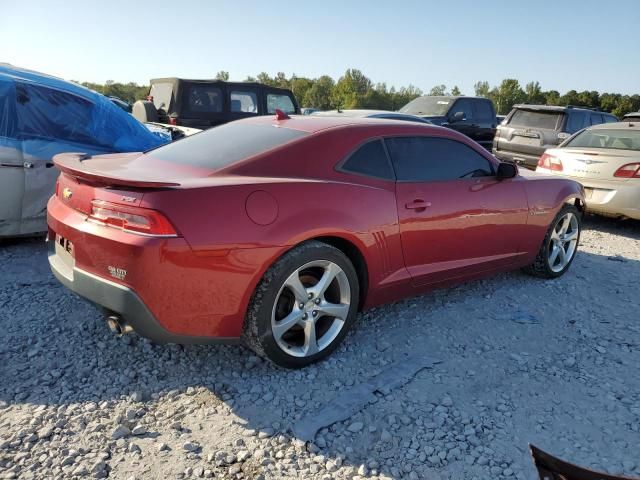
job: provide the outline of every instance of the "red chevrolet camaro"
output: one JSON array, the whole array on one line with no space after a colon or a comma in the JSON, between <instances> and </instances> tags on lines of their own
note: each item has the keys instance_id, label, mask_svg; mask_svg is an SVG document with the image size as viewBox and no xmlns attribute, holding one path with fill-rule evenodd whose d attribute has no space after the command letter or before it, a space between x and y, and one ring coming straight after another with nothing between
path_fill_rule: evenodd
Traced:
<instances>
[{"instance_id":1,"label":"red chevrolet camaro","mask_svg":"<svg viewBox=\"0 0 640 480\"><path fill-rule=\"evenodd\" d=\"M514 165L501 163L474 142L450 129L392 120L319 117L262 117L230 123L145 153L105 155L62 154L54 160L61 172L55 194L48 203L50 262L54 274L66 287L104 308L114 330L132 330L157 342L202 343L242 341L278 365L295 368L320 360L336 348L354 322L358 310L415 295L432 288L517 268L551 279L568 270L577 250L584 199L581 185L569 180L532 174L521 176Z\"/></svg>"}]
</instances>

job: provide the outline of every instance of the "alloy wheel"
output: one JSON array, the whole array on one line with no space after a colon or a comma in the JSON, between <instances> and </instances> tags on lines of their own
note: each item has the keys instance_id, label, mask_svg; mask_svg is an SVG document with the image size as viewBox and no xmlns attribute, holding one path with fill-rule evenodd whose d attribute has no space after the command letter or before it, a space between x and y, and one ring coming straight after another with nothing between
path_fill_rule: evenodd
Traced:
<instances>
[{"instance_id":1,"label":"alloy wheel","mask_svg":"<svg viewBox=\"0 0 640 480\"><path fill-rule=\"evenodd\" d=\"M568 212L559 219L553 229L550 239L548 254L548 261L549 267L553 272L557 273L563 270L571 261L576 252L579 234L579 222L577 216L572 212Z\"/></svg>"},{"instance_id":2,"label":"alloy wheel","mask_svg":"<svg viewBox=\"0 0 640 480\"><path fill-rule=\"evenodd\" d=\"M339 334L345 324L350 310L351 298L351 289L347 275L337 263L326 260L315 260L298 268L287 278L277 294L272 312L271 325L273 336L279 347L287 354L298 357L308 357L314 355L328 347Z\"/></svg>"}]
</instances>

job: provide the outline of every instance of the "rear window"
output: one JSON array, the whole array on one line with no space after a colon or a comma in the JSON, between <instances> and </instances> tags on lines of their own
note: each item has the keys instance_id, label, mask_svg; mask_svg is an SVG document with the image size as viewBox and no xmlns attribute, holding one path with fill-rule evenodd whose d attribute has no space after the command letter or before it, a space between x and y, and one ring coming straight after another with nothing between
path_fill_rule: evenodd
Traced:
<instances>
[{"instance_id":1,"label":"rear window","mask_svg":"<svg viewBox=\"0 0 640 480\"><path fill-rule=\"evenodd\" d=\"M640 130L615 130L593 129L591 130L585 130L577 135L566 144L565 147L592 148L601 148L640 151Z\"/></svg>"},{"instance_id":2,"label":"rear window","mask_svg":"<svg viewBox=\"0 0 640 480\"><path fill-rule=\"evenodd\" d=\"M285 128L278 128L271 125L252 125L241 122L225 124L185 138L181 140L148 152L154 158L180 164L212 169L220 169L236 162L283 145L307 135L308 133Z\"/></svg>"},{"instance_id":3,"label":"rear window","mask_svg":"<svg viewBox=\"0 0 640 480\"><path fill-rule=\"evenodd\" d=\"M537 111L517 109L511 117L508 124L512 126L517 126L555 130L559 124L561 118L563 114L562 112L546 111Z\"/></svg>"}]
</instances>

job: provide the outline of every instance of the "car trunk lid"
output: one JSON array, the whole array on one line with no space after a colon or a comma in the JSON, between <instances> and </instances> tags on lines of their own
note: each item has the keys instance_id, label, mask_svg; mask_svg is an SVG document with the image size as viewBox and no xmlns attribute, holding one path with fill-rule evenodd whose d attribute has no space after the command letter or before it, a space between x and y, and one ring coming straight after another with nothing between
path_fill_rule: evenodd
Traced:
<instances>
[{"instance_id":1,"label":"car trunk lid","mask_svg":"<svg viewBox=\"0 0 640 480\"><path fill-rule=\"evenodd\" d=\"M628 179L614 176L615 172L625 164L640 162L640 155L636 152L628 150L593 148L575 148L566 148L556 149L548 151L549 154L558 157L562 163L562 173L569 176L581 178L624 181Z\"/></svg>"},{"instance_id":2,"label":"car trunk lid","mask_svg":"<svg viewBox=\"0 0 640 480\"><path fill-rule=\"evenodd\" d=\"M151 158L139 152L92 156L82 153L68 153L56 155L53 161L61 172L56 189L56 195L68 206L87 215L91 213L93 201L98 200L129 206L139 206L145 193L152 190L181 188L183 183L190 179L208 176L212 170L187 165L177 164Z\"/></svg>"}]
</instances>

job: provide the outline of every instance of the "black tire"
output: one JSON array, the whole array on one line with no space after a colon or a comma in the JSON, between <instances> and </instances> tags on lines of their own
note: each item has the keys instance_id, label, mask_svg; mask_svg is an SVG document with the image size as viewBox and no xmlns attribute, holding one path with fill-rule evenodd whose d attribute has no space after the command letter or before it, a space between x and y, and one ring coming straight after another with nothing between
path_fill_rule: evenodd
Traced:
<instances>
[{"instance_id":1,"label":"black tire","mask_svg":"<svg viewBox=\"0 0 640 480\"><path fill-rule=\"evenodd\" d=\"M244 340L247 346L253 350L259 355L282 367L294 369L301 368L324 358L334 351L341 342L354 322L356 317L359 301L359 285L356 271L348 257L340 250L327 244L317 241L308 241L294 248L285 254L272 265L265 274L256 288L250 301L244 327ZM295 356L288 353L278 344L272 331L272 315L281 289L291 274L301 267L311 262L326 260L337 264L346 275L349 284L350 294L350 301L348 313L341 330L330 343L316 354L303 357Z\"/></svg>"},{"instance_id":2,"label":"black tire","mask_svg":"<svg viewBox=\"0 0 640 480\"><path fill-rule=\"evenodd\" d=\"M524 272L533 276L549 279L560 277L567 271L575 258L580 239L581 230L582 214L577 207L569 204L565 204L558 213L551 223L533 263L523 269ZM551 237L560 220L569 212L576 216L578 224L578 231L576 248L567 264L559 271L553 271L549 263L549 257L550 249L552 244Z\"/></svg>"}]
</instances>

